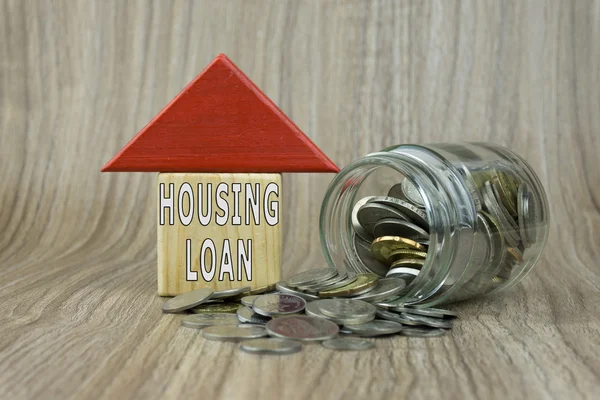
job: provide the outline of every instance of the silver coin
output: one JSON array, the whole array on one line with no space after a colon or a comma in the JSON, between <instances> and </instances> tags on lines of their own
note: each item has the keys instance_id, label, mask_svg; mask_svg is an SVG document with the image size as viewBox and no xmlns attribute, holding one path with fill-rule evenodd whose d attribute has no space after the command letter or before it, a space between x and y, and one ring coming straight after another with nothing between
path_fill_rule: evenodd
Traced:
<instances>
[{"instance_id":1,"label":"silver coin","mask_svg":"<svg viewBox=\"0 0 600 400\"><path fill-rule=\"evenodd\" d=\"M242 298L241 299L241 303L246 306L251 307L254 301L259 295L249 295L251 296L246 296Z\"/></svg>"},{"instance_id":2,"label":"silver coin","mask_svg":"<svg viewBox=\"0 0 600 400\"><path fill-rule=\"evenodd\" d=\"M397 296L393 298L380 301L373 302L373 303L376 307L385 308L389 308L394 307L403 306L404 304L405 299L401 296Z\"/></svg>"},{"instance_id":3,"label":"silver coin","mask_svg":"<svg viewBox=\"0 0 600 400\"><path fill-rule=\"evenodd\" d=\"M292 340L277 338L261 338L257 339L253 339L244 341L240 344L240 349L246 352L256 354L290 354L298 352L302 349L302 345L300 342Z\"/></svg>"},{"instance_id":4,"label":"silver coin","mask_svg":"<svg viewBox=\"0 0 600 400\"><path fill-rule=\"evenodd\" d=\"M377 222L385 218L391 218L404 220L408 220L408 217L395 208L385 204L381 204L373 201L378 198L376 197L361 207L358 211L357 216L359 222L369 234L374 235L374 231L373 230Z\"/></svg>"},{"instance_id":5,"label":"silver coin","mask_svg":"<svg viewBox=\"0 0 600 400\"><path fill-rule=\"evenodd\" d=\"M331 268L322 268L320 269L316 269L304 271L297 274L293 276L286 281L287 286L294 288L299 286L312 284L330 279L337 275L338 273L337 269Z\"/></svg>"},{"instance_id":6,"label":"silver coin","mask_svg":"<svg viewBox=\"0 0 600 400\"><path fill-rule=\"evenodd\" d=\"M402 187L402 183L398 183L390 188L387 197L391 197L396 198L402 200L407 200L403 192Z\"/></svg>"},{"instance_id":7,"label":"silver coin","mask_svg":"<svg viewBox=\"0 0 600 400\"><path fill-rule=\"evenodd\" d=\"M213 292L211 289L207 288L200 289L184 293L170 299L163 303L162 308L163 312L170 313L174 313L183 311L189 309L193 308L211 299Z\"/></svg>"},{"instance_id":8,"label":"silver coin","mask_svg":"<svg viewBox=\"0 0 600 400\"><path fill-rule=\"evenodd\" d=\"M203 337L209 340L224 341L234 341L258 338L268 336L265 328L256 326L246 327L239 327L236 325L223 325L219 326L211 326L203 329Z\"/></svg>"},{"instance_id":9,"label":"silver coin","mask_svg":"<svg viewBox=\"0 0 600 400\"><path fill-rule=\"evenodd\" d=\"M390 278L392 277L410 275L408 276L417 277L420 272L420 270L415 268L401 267L390 268L386 275L386 278Z\"/></svg>"},{"instance_id":10,"label":"silver coin","mask_svg":"<svg viewBox=\"0 0 600 400\"><path fill-rule=\"evenodd\" d=\"M395 312L405 313L409 314L414 315L426 316L434 318L444 318L444 314L425 308L415 308L408 306L400 306L394 307L389 309Z\"/></svg>"},{"instance_id":11,"label":"silver coin","mask_svg":"<svg viewBox=\"0 0 600 400\"><path fill-rule=\"evenodd\" d=\"M405 311L409 313L417 314L416 310L420 311L420 315L429 316L435 316L438 318L458 318L458 313L450 310L430 307L424 308L420 308L413 306L406 306L406 308L411 311Z\"/></svg>"},{"instance_id":12,"label":"silver coin","mask_svg":"<svg viewBox=\"0 0 600 400\"><path fill-rule=\"evenodd\" d=\"M339 333L339 327L334 322L321 318L310 316L291 315L293 316L286 316L273 319L267 323L266 328L269 335L283 338L294 339L305 341L321 341L334 338Z\"/></svg>"},{"instance_id":13,"label":"silver coin","mask_svg":"<svg viewBox=\"0 0 600 400\"><path fill-rule=\"evenodd\" d=\"M384 196L380 197L373 197L367 204L375 203L385 205L394 208L407 218L400 218L412 222L427 231L429 231L429 225L427 216L425 211L404 200L397 199L393 197L386 197Z\"/></svg>"},{"instance_id":14,"label":"silver coin","mask_svg":"<svg viewBox=\"0 0 600 400\"><path fill-rule=\"evenodd\" d=\"M251 290L251 287L247 286L248 287L236 288L228 289L214 292L212 296L211 295L211 299L220 299L237 296L242 294Z\"/></svg>"},{"instance_id":15,"label":"silver coin","mask_svg":"<svg viewBox=\"0 0 600 400\"><path fill-rule=\"evenodd\" d=\"M366 242L359 238L360 237L355 236L353 243L354 243L354 248L358 257L364 266L367 270L376 274L379 276L385 276L390 267L376 259L370 249L371 244Z\"/></svg>"},{"instance_id":16,"label":"silver coin","mask_svg":"<svg viewBox=\"0 0 600 400\"><path fill-rule=\"evenodd\" d=\"M385 218L378 221L373 228L373 233L375 237L388 236L398 236L416 241L417 240L429 240L430 235L425 230L410 222L393 218Z\"/></svg>"},{"instance_id":17,"label":"silver coin","mask_svg":"<svg viewBox=\"0 0 600 400\"><path fill-rule=\"evenodd\" d=\"M254 301L252 307L254 312L267 317L284 315L298 313L305 309L306 301L301 297L289 294L283 294L277 293L275 294L266 294L258 296Z\"/></svg>"},{"instance_id":18,"label":"silver coin","mask_svg":"<svg viewBox=\"0 0 600 400\"><path fill-rule=\"evenodd\" d=\"M217 314L202 314L186 315L181 318L181 325L190 328L199 329L210 326L222 325L226 325L237 324L238 320L234 314L228 314L219 313Z\"/></svg>"},{"instance_id":19,"label":"silver coin","mask_svg":"<svg viewBox=\"0 0 600 400\"><path fill-rule=\"evenodd\" d=\"M244 307L239 308L236 313L238 318L240 322L246 323L259 324L265 324L272 318L255 313L253 309L247 306L242 306Z\"/></svg>"},{"instance_id":20,"label":"silver coin","mask_svg":"<svg viewBox=\"0 0 600 400\"><path fill-rule=\"evenodd\" d=\"M345 279L347 276L347 271L338 271L337 275L336 275L329 279L306 285L300 285L295 288L304 291L317 291L313 288L318 288L322 286L327 286L331 284L334 284Z\"/></svg>"},{"instance_id":21,"label":"silver coin","mask_svg":"<svg viewBox=\"0 0 600 400\"><path fill-rule=\"evenodd\" d=\"M370 200L374 196L368 196L370 197L365 197L359 200L354 206L351 213L351 221L354 232L360 237L367 242L371 242L374 238L360 223L357 216L358 210Z\"/></svg>"},{"instance_id":22,"label":"silver coin","mask_svg":"<svg viewBox=\"0 0 600 400\"><path fill-rule=\"evenodd\" d=\"M424 207L424 202L422 197L417 188L409 179L405 178L401 184L401 189L403 193L405 198L416 206L421 208Z\"/></svg>"},{"instance_id":23,"label":"silver coin","mask_svg":"<svg viewBox=\"0 0 600 400\"><path fill-rule=\"evenodd\" d=\"M376 309L373 305L361 300L347 299L328 299L317 302L321 313L327 316L342 319L367 318L373 319L375 316Z\"/></svg>"},{"instance_id":24,"label":"silver coin","mask_svg":"<svg viewBox=\"0 0 600 400\"><path fill-rule=\"evenodd\" d=\"M542 206L534 195L534 193L527 187L524 205L524 217L523 222L525 227L525 231L527 236L527 240L529 244L535 244L537 239L538 226L541 222L542 214Z\"/></svg>"},{"instance_id":25,"label":"silver coin","mask_svg":"<svg viewBox=\"0 0 600 400\"><path fill-rule=\"evenodd\" d=\"M518 227L514 220L513 216L510 213L504 204L500 192L499 183L496 181L492 181L490 185L491 185L492 191L500 209L507 221L513 229L514 232L515 230L515 234L518 238L520 236L517 231Z\"/></svg>"},{"instance_id":26,"label":"silver coin","mask_svg":"<svg viewBox=\"0 0 600 400\"><path fill-rule=\"evenodd\" d=\"M375 344L371 341L355 338L335 338L323 342L322 345L323 347L334 350L351 351L359 351L371 349L375 347Z\"/></svg>"},{"instance_id":27,"label":"silver coin","mask_svg":"<svg viewBox=\"0 0 600 400\"><path fill-rule=\"evenodd\" d=\"M392 321L404 325L409 325L418 326L421 324L417 322L404 317L400 314L398 314L382 309L377 309L377 317L385 320Z\"/></svg>"},{"instance_id":28,"label":"silver coin","mask_svg":"<svg viewBox=\"0 0 600 400\"><path fill-rule=\"evenodd\" d=\"M276 288L279 292L287 294L295 295L302 298L306 300L318 300L319 298L318 296L308 293L302 292L298 290L296 290L287 286L285 281L281 281L276 284Z\"/></svg>"},{"instance_id":29,"label":"silver coin","mask_svg":"<svg viewBox=\"0 0 600 400\"><path fill-rule=\"evenodd\" d=\"M403 313L400 314L407 319L420 324L421 325L429 326L431 327L448 329L452 328L452 323L450 320L438 318L434 318L418 315Z\"/></svg>"},{"instance_id":30,"label":"silver coin","mask_svg":"<svg viewBox=\"0 0 600 400\"><path fill-rule=\"evenodd\" d=\"M351 271L346 271L346 278L337 282L332 283L328 281L322 285L317 286L317 285L313 286L310 291L315 293L321 291L331 290L343 287L352 283L357 280L357 274Z\"/></svg>"},{"instance_id":31,"label":"silver coin","mask_svg":"<svg viewBox=\"0 0 600 400\"><path fill-rule=\"evenodd\" d=\"M307 315L327 319L339 325L352 324L360 324L368 322L374 319L376 315L365 315L357 317L346 318L342 318L330 317L320 312L319 303L326 300L316 300L318 301L309 302L305 308L305 312Z\"/></svg>"},{"instance_id":32,"label":"silver coin","mask_svg":"<svg viewBox=\"0 0 600 400\"><path fill-rule=\"evenodd\" d=\"M384 335L389 335L394 334L400 332L403 328L401 324L393 321L376 319L371 321L364 324L356 325L345 325L344 328L348 329L354 333L364 337L368 337Z\"/></svg>"},{"instance_id":33,"label":"silver coin","mask_svg":"<svg viewBox=\"0 0 600 400\"><path fill-rule=\"evenodd\" d=\"M413 327L412 327L404 327L400 332L401 335L413 337L440 337L446 335L446 330L438 328Z\"/></svg>"},{"instance_id":34,"label":"silver coin","mask_svg":"<svg viewBox=\"0 0 600 400\"><path fill-rule=\"evenodd\" d=\"M393 298L405 288L406 283L403 279L393 278L384 278L378 280L377 284L372 290L365 294L354 297L352 299L365 301L370 302L382 301L383 300Z\"/></svg>"}]
</instances>

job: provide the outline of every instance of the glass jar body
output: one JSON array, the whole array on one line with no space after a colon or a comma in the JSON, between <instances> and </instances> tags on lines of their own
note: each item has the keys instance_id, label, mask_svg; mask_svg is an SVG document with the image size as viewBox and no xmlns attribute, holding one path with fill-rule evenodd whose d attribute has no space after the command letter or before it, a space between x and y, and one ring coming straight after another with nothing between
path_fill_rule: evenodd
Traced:
<instances>
[{"instance_id":1,"label":"glass jar body","mask_svg":"<svg viewBox=\"0 0 600 400\"><path fill-rule=\"evenodd\" d=\"M543 249L548 233L548 210L547 199L540 181L530 166L516 154L502 147L483 143L446 143L427 145L406 145L394 146L377 153L373 153L351 163L336 176L330 185L322 205L320 221L321 241L326 260L330 266L340 269L346 268L358 273L375 272L382 277L391 272L386 264L370 258L375 232L357 234L356 215L356 211L367 203L377 202L390 205L410 203L421 210L420 214L426 221L427 237L420 237L427 253L422 263L401 294L407 304L431 305L452 302L503 290L519 282L536 263Z\"/></svg>"}]
</instances>

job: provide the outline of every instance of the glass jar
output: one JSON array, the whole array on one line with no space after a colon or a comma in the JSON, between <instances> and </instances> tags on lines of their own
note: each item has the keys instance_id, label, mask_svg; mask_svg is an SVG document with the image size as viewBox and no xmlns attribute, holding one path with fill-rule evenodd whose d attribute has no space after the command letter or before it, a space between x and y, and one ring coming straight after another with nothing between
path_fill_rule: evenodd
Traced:
<instances>
[{"instance_id":1,"label":"glass jar","mask_svg":"<svg viewBox=\"0 0 600 400\"><path fill-rule=\"evenodd\" d=\"M417 271L411 275L402 274L407 285L400 295L404 303L428 306L462 300L503 290L514 285L527 275L540 256L548 235L548 210L547 199L540 181L532 169L521 157L503 147L482 143L446 143L427 145L398 145L368 155L349 164L331 182L322 205L320 220L321 241L326 260L331 267L350 270L357 273L373 272L382 277L390 274L389 265L371 259L375 235L365 238L364 232L358 235L354 212L365 204L375 201L406 204L410 200L427 223L428 237L420 237L419 244L407 245L405 249L426 251L418 269L395 269L394 272ZM400 185L404 192L396 194ZM396 261L385 259L397 265Z\"/></svg>"}]
</instances>

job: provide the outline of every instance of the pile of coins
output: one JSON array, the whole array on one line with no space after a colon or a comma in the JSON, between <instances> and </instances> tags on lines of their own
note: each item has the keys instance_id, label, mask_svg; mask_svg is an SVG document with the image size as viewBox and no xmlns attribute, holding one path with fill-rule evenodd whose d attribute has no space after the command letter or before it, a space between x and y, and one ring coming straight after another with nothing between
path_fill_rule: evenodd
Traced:
<instances>
[{"instance_id":1,"label":"pile of coins","mask_svg":"<svg viewBox=\"0 0 600 400\"><path fill-rule=\"evenodd\" d=\"M163 304L163 311L167 313L186 313L181 319L182 326L202 330L203 337L209 340L230 341L241 341L240 347L244 352L264 354L290 354L301 350L304 342L321 342L324 347L336 350L365 350L375 347L375 342L364 338L397 334L416 337L432 337L443 336L450 329L457 314L451 311L434 308L418 308L405 305L398 295L405 286L405 281L397 278L379 278L375 273L360 274L326 268L305 271L277 284L254 289L248 287L215 292L209 289L200 289L174 297Z\"/></svg>"},{"instance_id":2,"label":"pile of coins","mask_svg":"<svg viewBox=\"0 0 600 400\"><path fill-rule=\"evenodd\" d=\"M351 214L353 230L355 234L353 243L357 254L369 271L381 276L403 279L406 283L410 283L419 273L425 262L429 241L429 225L422 198L415 187L407 178L401 183L393 186L389 191L388 196L373 196L360 199L355 205Z\"/></svg>"},{"instance_id":3,"label":"pile of coins","mask_svg":"<svg viewBox=\"0 0 600 400\"><path fill-rule=\"evenodd\" d=\"M470 259L462 259L461 268L470 265L460 291L455 293L451 299L455 301L460 299L488 293L499 287L510 278L516 266L522 263L524 251L536 242L536 227L539 217L535 199L528 185L512 172L488 166L481 170L463 170L465 182L477 211L477 217L474 229L474 242L473 253L467 252ZM355 272L371 272L382 277L402 279L407 285L420 273L429 252L430 227L425 209L425 203L418 190L410 180L405 178L402 182L391 187L387 196L364 197L356 202L352 210L351 217L354 251L363 264ZM438 295L443 294L457 279L448 279L445 285L440 286Z\"/></svg>"}]
</instances>

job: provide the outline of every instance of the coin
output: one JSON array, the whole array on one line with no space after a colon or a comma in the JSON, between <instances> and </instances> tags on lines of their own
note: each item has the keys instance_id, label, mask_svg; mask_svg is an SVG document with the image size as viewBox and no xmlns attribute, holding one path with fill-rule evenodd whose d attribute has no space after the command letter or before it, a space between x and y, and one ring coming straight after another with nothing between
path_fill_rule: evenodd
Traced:
<instances>
[{"instance_id":1,"label":"coin","mask_svg":"<svg viewBox=\"0 0 600 400\"><path fill-rule=\"evenodd\" d=\"M446 335L446 330L437 328L415 327L404 327L400 332L401 335L413 337L440 337Z\"/></svg>"},{"instance_id":2,"label":"coin","mask_svg":"<svg viewBox=\"0 0 600 400\"><path fill-rule=\"evenodd\" d=\"M322 318L330 320L338 325L353 324L360 324L368 322L374 319L376 315L365 315L357 317L347 318L341 318L331 317L323 314L320 310L319 303L327 300L318 300L311 302L307 303L305 310L306 315Z\"/></svg>"},{"instance_id":3,"label":"coin","mask_svg":"<svg viewBox=\"0 0 600 400\"><path fill-rule=\"evenodd\" d=\"M359 209L369 201L373 197L372 196L368 197L365 197L359 200L354 206L351 213L351 221L354 232L360 237L364 240L371 242L374 238L360 223L357 216Z\"/></svg>"},{"instance_id":4,"label":"coin","mask_svg":"<svg viewBox=\"0 0 600 400\"><path fill-rule=\"evenodd\" d=\"M433 312L439 314L440 314L445 318L457 318L458 316L458 312L450 310L438 308L430 307L429 307L425 309L429 311L429 312ZM420 309L414 306L407 306L411 309ZM425 308L421 308L422 311Z\"/></svg>"},{"instance_id":5,"label":"coin","mask_svg":"<svg viewBox=\"0 0 600 400\"><path fill-rule=\"evenodd\" d=\"M237 288L228 289L214 292L212 296L211 295L211 299L219 299L237 296L241 294L245 294L247 292L251 289L248 285L247 287Z\"/></svg>"},{"instance_id":6,"label":"coin","mask_svg":"<svg viewBox=\"0 0 600 400\"><path fill-rule=\"evenodd\" d=\"M264 316L276 316L296 313L302 311L306 305L306 301L302 298L291 294L280 294L266 294L258 296L254 301L252 308L257 313Z\"/></svg>"},{"instance_id":7,"label":"coin","mask_svg":"<svg viewBox=\"0 0 600 400\"><path fill-rule=\"evenodd\" d=\"M306 285L319 282L330 279L338 274L337 270L333 268L322 268L318 269L314 269L301 272L289 278L286 282L288 287L294 288L299 286Z\"/></svg>"},{"instance_id":8,"label":"coin","mask_svg":"<svg viewBox=\"0 0 600 400\"><path fill-rule=\"evenodd\" d=\"M504 216L509 223L512 228L516 231L517 227L514 218L512 214L508 209L505 204L506 200L502 198L502 194L500 193L501 189L499 188L500 184L497 178L493 178L491 182L492 191L497 201L498 205Z\"/></svg>"},{"instance_id":9,"label":"coin","mask_svg":"<svg viewBox=\"0 0 600 400\"><path fill-rule=\"evenodd\" d=\"M213 293L212 289L206 288L196 290L192 291L181 294L166 301L162 306L163 312L170 313L174 313L183 311L197 306L210 299Z\"/></svg>"},{"instance_id":10,"label":"coin","mask_svg":"<svg viewBox=\"0 0 600 400\"><path fill-rule=\"evenodd\" d=\"M387 197L391 197L396 198L402 200L407 200L403 192L402 187L402 183L400 183L393 186L390 189L388 193Z\"/></svg>"},{"instance_id":11,"label":"coin","mask_svg":"<svg viewBox=\"0 0 600 400\"><path fill-rule=\"evenodd\" d=\"M496 177L491 179L497 181L498 185L499 192L502 202L507 209L513 217L517 217L517 181L512 173L502 171L498 172Z\"/></svg>"},{"instance_id":12,"label":"coin","mask_svg":"<svg viewBox=\"0 0 600 400\"><path fill-rule=\"evenodd\" d=\"M373 305L361 300L347 299L328 299L319 301L318 304L320 312L325 315L331 317L343 319L366 318L374 319L375 315L376 309Z\"/></svg>"},{"instance_id":13,"label":"coin","mask_svg":"<svg viewBox=\"0 0 600 400\"><path fill-rule=\"evenodd\" d=\"M306 316L294 315L292 316L286 316L273 319L266 324L266 329L269 334L273 336L291 339L295 339L305 341L319 341L331 339L338 335L339 329L337 325L333 322L328 320L311 316Z\"/></svg>"},{"instance_id":14,"label":"coin","mask_svg":"<svg viewBox=\"0 0 600 400\"><path fill-rule=\"evenodd\" d=\"M410 222L393 218L383 218L374 225L373 231L374 237L389 236L398 236L407 238L413 240L429 240L429 233L415 224Z\"/></svg>"},{"instance_id":15,"label":"coin","mask_svg":"<svg viewBox=\"0 0 600 400\"><path fill-rule=\"evenodd\" d=\"M396 278L385 278L379 280L376 286L370 291L365 294L352 298L356 300L361 300L369 302L373 302L393 298L405 288L406 284L404 280Z\"/></svg>"},{"instance_id":16,"label":"coin","mask_svg":"<svg viewBox=\"0 0 600 400\"><path fill-rule=\"evenodd\" d=\"M427 316L434 318L444 318L444 314L437 311L426 308L416 308L408 306L399 306L390 308L391 311L398 312L407 313L412 315L416 315Z\"/></svg>"},{"instance_id":17,"label":"coin","mask_svg":"<svg viewBox=\"0 0 600 400\"><path fill-rule=\"evenodd\" d=\"M423 267L426 260L421 258L415 258L413 259L407 258L405 259L400 259L393 262L391 266L392 269L400 267L418 269L419 271Z\"/></svg>"},{"instance_id":18,"label":"coin","mask_svg":"<svg viewBox=\"0 0 600 400\"><path fill-rule=\"evenodd\" d=\"M390 256L393 251L399 249L410 249L422 251L426 251L426 248L422 245L412 240L396 236L382 236L374 240L371 246L371 250L375 257L377 259L383 262L388 262Z\"/></svg>"},{"instance_id":19,"label":"coin","mask_svg":"<svg viewBox=\"0 0 600 400\"><path fill-rule=\"evenodd\" d=\"M396 322L403 325L411 325L418 326L421 324L417 322L404 317L403 315L391 312L386 310L378 309L376 315L378 318L390 321Z\"/></svg>"},{"instance_id":20,"label":"coin","mask_svg":"<svg viewBox=\"0 0 600 400\"><path fill-rule=\"evenodd\" d=\"M239 321L244 323L261 324L265 324L272 318L255 313L253 309L247 306L243 306L238 309L236 314Z\"/></svg>"},{"instance_id":21,"label":"coin","mask_svg":"<svg viewBox=\"0 0 600 400\"><path fill-rule=\"evenodd\" d=\"M322 346L329 349L347 351L359 351L371 349L375 347L375 344L371 341L355 338L335 338L322 342Z\"/></svg>"},{"instance_id":22,"label":"coin","mask_svg":"<svg viewBox=\"0 0 600 400\"><path fill-rule=\"evenodd\" d=\"M393 321L376 319L371 321L364 324L356 325L345 325L344 328L348 329L354 333L364 337L368 337L394 334L400 332L403 328L401 324Z\"/></svg>"},{"instance_id":23,"label":"coin","mask_svg":"<svg viewBox=\"0 0 600 400\"><path fill-rule=\"evenodd\" d=\"M249 327L239 327L235 325L223 325L219 326L211 326L203 329L203 337L209 340L224 341L235 341L247 339L252 339L267 336L266 330L262 327L253 326Z\"/></svg>"},{"instance_id":24,"label":"coin","mask_svg":"<svg viewBox=\"0 0 600 400\"><path fill-rule=\"evenodd\" d=\"M394 208L407 218L400 218L411 221L425 230L429 232L429 225L426 213L421 209L406 201L391 197L381 196L383 197L375 197L369 200L367 204L376 203L388 206Z\"/></svg>"},{"instance_id":25,"label":"coin","mask_svg":"<svg viewBox=\"0 0 600 400\"><path fill-rule=\"evenodd\" d=\"M452 322L449 320L438 318L434 318L418 315L403 313L400 314L407 319L420 324L421 325L429 326L431 327L448 329L452 328Z\"/></svg>"},{"instance_id":26,"label":"coin","mask_svg":"<svg viewBox=\"0 0 600 400\"><path fill-rule=\"evenodd\" d=\"M404 278L409 278L410 281L419 274L420 270L421 269L402 267L397 267L389 269L391 270L386 274L386 278L397 278L407 280Z\"/></svg>"},{"instance_id":27,"label":"coin","mask_svg":"<svg viewBox=\"0 0 600 400\"><path fill-rule=\"evenodd\" d=\"M358 257L367 270L376 274L384 277L390 267L375 258L371 251L371 244L363 241L363 240L356 236L355 235L354 242L354 248Z\"/></svg>"},{"instance_id":28,"label":"coin","mask_svg":"<svg viewBox=\"0 0 600 400\"><path fill-rule=\"evenodd\" d=\"M241 343L240 349L246 352L256 354L279 354L279 355L296 353L302 349L302 344L297 341L287 339L275 338L261 338L257 339L246 340Z\"/></svg>"},{"instance_id":29,"label":"coin","mask_svg":"<svg viewBox=\"0 0 600 400\"><path fill-rule=\"evenodd\" d=\"M186 315L181 318L181 325L190 328L200 329L208 326L237 324L238 320L236 316L231 314L196 314L194 315Z\"/></svg>"},{"instance_id":30,"label":"coin","mask_svg":"<svg viewBox=\"0 0 600 400\"><path fill-rule=\"evenodd\" d=\"M502 235L510 247L517 247L519 241L510 223L506 218L503 213L498 202L495 197L493 190L489 181L484 184L483 196L485 205L490 214L495 218L498 223Z\"/></svg>"},{"instance_id":31,"label":"coin","mask_svg":"<svg viewBox=\"0 0 600 400\"><path fill-rule=\"evenodd\" d=\"M196 314L209 313L236 313L237 309L241 307L241 304L237 303L229 302L221 302L219 303L203 304L199 306L192 308L191 311Z\"/></svg>"},{"instance_id":32,"label":"coin","mask_svg":"<svg viewBox=\"0 0 600 400\"><path fill-rule=\"evenodd\" d=\"M341 287L346 286L354 282L357 278L357 274L349 270L346 274L346 278L340 281L334 283L330 283L330 281L328 281L322 285L318 286L313 286L310 291L315 293L319 291L336 289Z\"/></svg>"},{"instance_id":33,"label":"coin","mask_svg":"<svg viewBox=\"0 0 600 400\"><path fill-rule=\"evenodd\" d=\"M401 184L401 189L403 194L405 198L418 207L424 207L424 202L422 197L417 188L409 179L405 178Z\"/></svg>"},{"instance_id":34,"label":"coin","mask_svg":"<svg viewBox=\"0 0 600 400\"><path fill-rule=\"evenodd\" d=\"M388 218L404 220L408 220L408 217L396 209L385 204L376 203L372 200L361 207L357 213L357 217L360 224L366 231L372 235L374 234L374 227L380 220Z\"/></svg>"},{"instance_id":35,"label":"coin","mask_svg":"<svg viewBox=\"0 0 600 400\"><path fill-rule=\"evenodd\" d=\"M398 249L391 252L388 260L392 262L392 263L398 260L403 259L425 259L427 256L427 252L409 249Z\"/></svg>"},{"instance_id":36,"label":"coin","mask_svg":"<svg viewBox=\"0 0 600 400\"><path fill-rule=\"evenodd\" d=\"M337 297L357 295L365 293L372 289L377 283L378 276L371 273L366 274L358 274L356 280L350 284L336 289L326 290L318 292L318 296L321 298Z\"/></svg>"},{"instance_id":37,"label":"coin","mask_svg":"<svg viewBox=\"0 0 600 400\"><path fill-rule=\"evenodd\" d=\"M252 307L253 301L259 296L257 295L252 295L248 296L244 296L241 300L242 305L249 306L247 307Z\"/></svg>"},{"instance_id":38,"label":"coin","mask_svg":"<svg viewBox=\"0 0 600 400\"><path fill-rule=\"evenodd\" d=\"M299 285L295 288L304 291L313 291L315 290L312 288L326 286L337 283L337 282L342 281L347 277L347 271L339 271L336 275L329 279L305 285Z\"/></svg>"},{"instance_id":39,"label":"coin","mask_svg":"<svg viewBox=\"0 0 600 400\"><path fill-rule=\"evenodd\" d=\"M281 281L276 284L277 291L287 294L295 295L300 297L306 300L315 300L319 299L319 297L315 295L309 293L305 293L298 290L293 289L287 286L285 281Z\"/></svg>"}]
</instances>

